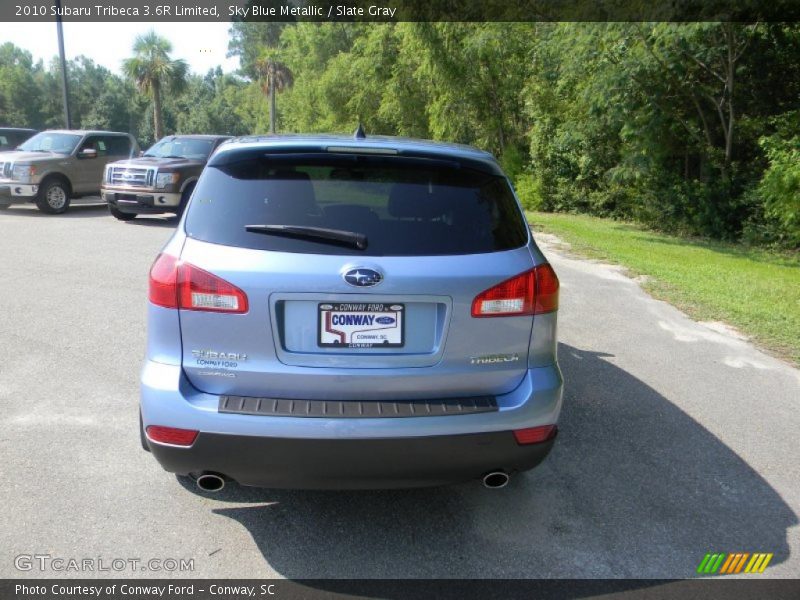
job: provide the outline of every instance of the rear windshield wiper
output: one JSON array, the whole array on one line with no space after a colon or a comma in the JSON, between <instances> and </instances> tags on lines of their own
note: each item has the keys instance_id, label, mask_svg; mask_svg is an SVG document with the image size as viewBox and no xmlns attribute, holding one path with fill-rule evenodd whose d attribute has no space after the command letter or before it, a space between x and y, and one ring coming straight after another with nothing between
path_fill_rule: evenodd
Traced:
<instances>
[{"instance_id":1,"label":"rear windshield wiper","mask_svg":"<svg viewBox=\"0 0 800 600\"><path fill-rule=\"evenodd\" d=\"M360 233L343 230L306 226L280 225L246 225L244 229L248 232L305 239L317 241L322 241L363 250L367 248L367 236Z\"/></svg>"}]
</instances>

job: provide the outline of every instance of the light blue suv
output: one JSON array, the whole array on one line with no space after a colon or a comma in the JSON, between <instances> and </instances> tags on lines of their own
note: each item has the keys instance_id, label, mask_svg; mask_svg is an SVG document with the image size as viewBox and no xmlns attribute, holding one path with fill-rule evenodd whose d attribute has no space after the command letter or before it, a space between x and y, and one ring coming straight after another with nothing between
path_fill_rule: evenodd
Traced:
<instances>
[{"instance_id":1,"label":"light blue suv","mask_svg":"<svg viewBox=\"0 0 800 600\"><path fill-rule=\"evenodd\" d=\"M244 137L220 147L205 168L177 230L153 264L150 275L147 354L141 380L141 441L167 471L192 476L202 490L217 491L230 479L243 485L282 488L378 488L422 486L481 479L489 487L505 487L511 474L534 467L548 454L555 440L562 396L562 379L555 355L559 280L535 244L507 178L491 155L467 146L363 135L353 137Z\"/></svg>"}]
</instances>

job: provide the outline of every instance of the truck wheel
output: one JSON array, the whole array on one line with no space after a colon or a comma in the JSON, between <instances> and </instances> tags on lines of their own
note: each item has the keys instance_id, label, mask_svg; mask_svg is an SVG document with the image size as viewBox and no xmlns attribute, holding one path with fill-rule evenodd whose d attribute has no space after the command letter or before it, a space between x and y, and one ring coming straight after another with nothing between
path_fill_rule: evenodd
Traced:
<instances>
[{"instance_id":1,"label":"truck wheel","mask_svg":"<svg viewBox=\"0 0 800 600\"><path fill-rule=\"evenodd\" d=\"M129 221L135 219L137 215L132 213L125 213L110 205L109 206L109 211L112 216L119 220L124 221Z\"/></svg>"},{"instance_id":2,"label":"truck wheel","mask_svg":"<svg viewBox=\"0 0 800 600\"><path fill-rule=\"evenodd\" d=\"M36 204L39 210L47 214L59 214L63 213L68 209L70 202L70 192L68 183L64 179L58 178L53 178L46 181L40 186L36 201Z\"/></svg>"}]
</instances>

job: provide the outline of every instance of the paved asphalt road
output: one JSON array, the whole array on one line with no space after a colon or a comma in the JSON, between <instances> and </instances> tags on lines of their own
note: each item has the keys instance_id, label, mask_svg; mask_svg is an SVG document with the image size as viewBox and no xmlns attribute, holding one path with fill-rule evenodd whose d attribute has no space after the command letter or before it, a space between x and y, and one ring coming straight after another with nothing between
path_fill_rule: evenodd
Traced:
<instances>
[{"instance_id":1,"label":"paved asphalt road","mask_svg":"<svg viewBox=\"0 0 800 600\"><path fill-rule=\"evenodd\" d=\"M176 223L160 217L117 223L101 208L77 208L57 218L26 207L0 212L0 342L0 452L2 456L0 577L59 575L15 570L14 559L19 554L46 554L62 558L192 558L196 569L181 576L248 577L690 577L705 552L774 552L768 573L776 577L800 576L800 451L800 373L730 335L693 322L674 308L652 299L615 268L567 258L548 245L546 250L561 279L560 358L567 384L559 441L549 459L536 471L517 477L506 490L488 491L476 483L429 490L348 493L279 491L231 487L216 497L199 495L165 472L139 447L137 425L137 377L144 349L146 277L149 265ZM123 570L121 576L152 576L160 573Z\"/></svg>"}]
</instances>

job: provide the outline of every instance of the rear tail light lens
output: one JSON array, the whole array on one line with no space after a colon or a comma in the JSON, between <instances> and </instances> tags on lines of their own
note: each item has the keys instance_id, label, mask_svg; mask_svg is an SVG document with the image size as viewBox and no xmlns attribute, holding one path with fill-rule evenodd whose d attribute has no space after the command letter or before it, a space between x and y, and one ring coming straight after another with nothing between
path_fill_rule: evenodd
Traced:
<instances>
[{"instance_id":1,"label":"rear tail light lens","mask_svg":"<svg viewBox=\"0 0 800 600\"><path fill-rule=\"evenodd\" d=\"M540 443L553 439L557 433L557 425L545 425L547 426L542 426L517 430L513 431L516 440L519 445L526 445Z\"/></svg>"},{"instance_id":2,"label":"rear tail light lens","mask_svg":"<svg viewBox=\"0 0 800 600\"><path fill-rule=\"evenodd\" d=\"M194 442L199 432L196 430L190 430L161 426L150 425L146 429L147 436L149 440L159 443L181 446L191 446Z\"/></svg>"},{"instance_id":3,"label":"rear tail light lens","mask_svg":"<svg viewBox=\"0 0 800 600\"><path fill-rule=\"evenodd\" d=\"M486 290L475 298L472 305L472 317L512 316L531 315L551 312L558 309L558 299L559 281L552 267L548 264L544 264L518 275Z\"/></svg>"},{"instance_id":4,"label":"rear tail light lens","mask_svg":"<svg viewBox=\"0 0 800 600\"><path fill-rule=\"evenodd\" d=\"M535 288L535 271L531 270L514 277L484 291L474 299L472 307L472 317L480 317L526 315L532 314L534 302Z\"/></svg>"},{"instance_id":5,"label":"rear tail light lens","mask_svg":"<svg viewBox=\"0 0 800 600\"><path fill-rule=\"evenodd\" d=\"M237 287L214 275L187 263L181 263L178 268L178 294L179 308L191 310L237 313L245 313L248 309L247 295Z\"/></svg>"},{"instance_id":6,"label":"rear tail light lens","mask_svg":"<svg viewBox=\"0 0 800 600\"><path fill-rule=\"evenodd\" d=\"M152 266L150 271L149 280L149 300L154 304L168 308L178 308L177 295L178 258L167 254L160 254Z\"/></svg>"},{"instance_id":7,"label":"rear tail light lens","mask_svg":"<svg viewBox=\"0 0 800 600\"><path fill-rule=\"evenodd\" d=\"M176 257L166 254L160 254L150 270L149 293L150 301L159 306L187 310L221 312L239 314L248 312L248 298L242 290L226 281L191 264L179 261Z\"/></svg>"},{"instance_id":8,"label":"rear tail light lens","mask_svg":"<svg viewBox=\"0 0 800 600\"><path fill-rule=\"evenodd\" d=\"M557 276L550 264L544 264L535 268L536 278L536 288L535 295L534 314L541 314L551 312L558 310L559 290L560 284Z\"/></svg>"}]
</instances>

